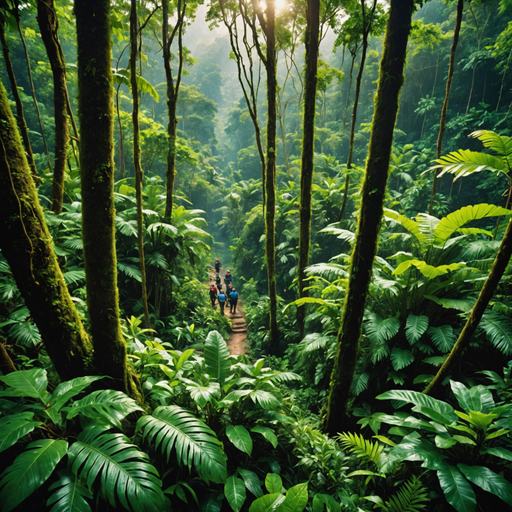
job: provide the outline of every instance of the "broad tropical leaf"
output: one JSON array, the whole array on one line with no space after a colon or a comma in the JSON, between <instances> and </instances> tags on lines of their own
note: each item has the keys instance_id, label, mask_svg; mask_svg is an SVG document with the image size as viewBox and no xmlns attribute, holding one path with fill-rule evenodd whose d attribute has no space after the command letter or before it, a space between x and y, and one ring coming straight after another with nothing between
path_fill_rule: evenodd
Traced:
<instances>
[{"instance_id":1,"label":"broad tropical leaf","mask_svg":"<svg viewBox=\"0 0 512 512\"><path fill-rule=\"evenodd\" d=\"M234 445L237 448L241 451L251 456L253 444L250 434L244 426L240 425L228 425L226 429L226 433L228 438Z\"/></svg>"},{"instance_id":2,"label":"broad tropical leaf","mask_svg":"<svg viewBox=\"0 0 512 512\"><path fill-rule=\"evenodd\" d=\"M487 130L479 130L470 134L469 137L477 138L482 142L484 146L493 150L500 156L510 161L510 157L512 157L512 138L508 136L503 136L491 131Z\"/></svg>"},{"instance_id":3,"label":"broad tropical leaf","mask_svg":"<svg viewBox=\"0 0 512 512\"><path fill-rule=\"evenodd\" d=\"M116 498L123 507L128 510L153 511L163 509L164 496L161 488L162 484L157 471L149 462L147 454L138 450L137 446L130 444L128 439L122 434L104 432L103 427L92 426L86 429L78 436L78 440L70 447L68 466L74 474L87 483L90 489L98 478L100 483L100 493L103 499L116 508Z\"/></svg>"},{"instance_id":4,"label":"broad tropical leaf","mask_svg":"<svg viewBox=\"0 0 512 512\"><path fill-rule=\"evenodd\" d=\"M65 407L61 410L67 414L67 418L71 419L79 414L93 419L102 418L121 429L121 421L131 413L143 410L135 401L122 392L114 390L99 390L91 393L75 403L70 407Z\"/></svg>"},{"instance_id":5,"label":"broad tropical leaf","mask_svg":"<svg viewBox=\"0 0 512 512\"><path fill-rule=\"evenodd\" d=\"M443 463L437 473L438 478L442 489L449 504L453 506L457 512L473 512L476 507L476 498L472 487L456 467Z\"/></svg>"},{"instance_id":6,"label":"broad tropical leaf","mask_svg":"<svg viewBox=\"0 0 512 512\"><path fill-rule=\"evenodd\" d=\"M330 281L333 281L337 279L344 278L348 276L347 268L343 265L332 263L320 263L308 266L305 270L308 276L310 275L319 276Z\"/></svg>"},{"instance_id":7,"label":"broad tropical leaf","mask_svg":"<svg viewBox=\"0 0 512 512\"><path fill-rule=\"evenodd\" d=\"M68 442L61 440L43 439L30 443L27 447L2 474L2 479L0 482L0 502L3 512L7 512L13 509L43 484L47 480L54 470L58 463L66 454L68 446Z\"/></svg>"},{"instance_id":8,"label":"broad tropical leaf","mask_svg":"<svg viewBox=\"0 0 512 512\"><path fill-rule=\"evenodd\" d=\"M194 467L206 482L211 480L216 483L225 483L227 476L226 459L220 443L211 429L199 419L177 406L157 407L152 416L148 415L139 419L137 423L137 430L142 430L144 439L151 443L169 459L173 448L175 448L178 464L185 465L190 469Z\"/></svg>"},{"instance_id":9,"label":"broad tropical leaf","mask_svg":"<svg viewBox=\"0 0 512 512\"><path fill-rule=\"evenodd\" d=\"M491 412L495 405L491 392L485 387L481 385L475 386L469 389L461 383L454 381L450 381L451 388L459 404L464 411L468 413L471 411L476 411L486 414Z\"/></svg>"},{"instance_id":10,"label":"broad tropical leaf","mask_svg":"<svg viewBox=\"0 0 512 512\"><path fill-rule=\"evenodd\" d=\"M222 387L226 380L231 374L231 369L230 354L225 341L217 331L211 331L208 335L205 342L204 357L207 370L210 376L219 380Z\"/></svg>"},{"instance_id":11,"label":"broad tropical leaf","mask_svg":"<svg viewBox=\"0 0 512 512\"><path fill-rule=\"evenodd\" d=\"M497 496L504 501L510 506L512 506L512 484L486 467L478 466L470 466L460 463L457 466L463 474L469 481L487 491Z\"/></svg>"},{"instance_id":12,"label":"broad tropical leaf","mask_svg":"<svg viewBox=\"0 0 512 512\"><path fill-rule=\"evenodd\" d=\"M371 340L378 343L385 341L387 341L397 334L400 328L400 323L398 319L393 317L392 318L384 319L376 314L372 313L368 315L368 319L364 324L365 331Z\"/></svg>"},{"instance_id":13,"label":"broad tropical leaf","mask_svg":"<svg viewBox=\"0 0 512 512\"><path fill-rule=\"evenodd\" d=\"M21 437L34 430L34 428L42 424L42 422L34 421L34 412L23 412L9 415L0 418L0 453L16 443Z\"/></svg>"},{"instance_id":14,"label":"broad tropical leaf","mask_svg":"<svg viewBox=\"0 0 512 512\"><path fill-rule=\"evenodd\" d=\"M257 475L257 474L252 471L245 469L239 468L238 472L243 479L246 487L256 498L261 497L263 494L261 487L262 484Z\"/></svg>"},{"instance_id":15,"label":"broad tropical leaf","mask_svg":"<svg viewBox=\"0 0 512 512\"><path fill-rule=\"evenodd\" d=\"M281 402L271 393L266 391L260 390L249 391L251 392L248 395L254 403L258 405L264 409L276 410L281 406Z\"/></svg>"},{"instance_id":16,"label":"broad tropical leaf","mask_svg":"<svg viewBox=\"0 0 512 512\"><path fill-rule=\"evenodd\" d=\"M414 361L414 357L411 351L398 348L399 347L394 347L391 352L390 358L394 369L398 371L408 366Z\"/></svg>"},{"instance_id":17,"label":"broad tropical leaf","mask_svg":"<svg viewBox=\"0 0 512 512\"><path fill-rule=\"evenodd\" d=\"M417 342L426 331L428 327L429 321L428 317L423 315L417 316L409 313L406 323L406 328L405 330L407 339L411 345Z\"/></svg>"},{"instance_id":18,"label":"broad tropical leaf","mask_svg":"<svg viewBox=\"0 0 512 512\"><path fill-rule=\"evenodd\" d=\"M122 272L127 275L127 276L136 280L141 283L142 279L140 269L137 267L118 260L117 262L117 266L118 270Z\"/></svg>"},{"instance_id":19,"label":"broad tropical leaf","mask_svg":"<svg viewBox=\"0 0 512 512\"><path fill-rule=\"evenodd\" d=\"M470 312L475 302L474 300L462 299L439 298L431 295L425 295L425 298L429 299L445 308L450 309L455 309L459 311L466 312Z\"/></svg>"},{"instance_id":20,"label":"broad tropical leaf","mask_svg":"<svg viewBox=\"0 0 512 512\"><path fill-rule=\"evenodd\" d=\"M456 340L456 337L451 326L447 325L437 327L430 327L427 331L436 347L442 352L446 353L450 352L454 345Z\"/></svg>"},{"instance_id":21,"label":"broad tropical leaf","mask_svg":"<svg viewBox=\"0 0 512 512\"><path fill-rule=\"evenodd\" d=\"M51 485L49 491L55 490L46 503L47 508L53 505L49 512L90 512L91 508L86 499L93 499L92 493L80 480L77 476L66 470L58 470L59 480Z\"/></svg>"},{"instance_id":22,"label":"broad tropical leaf","mask_svg":"<svg viewBox=\"0 0 512 512\"><path fill-rule=\"evenodd\" d=\"M0 377L0 380L10 388L4 390L0 390L0 396L11 396L30 397L38 399L45 404L49 394L47 391L47 387L48 383L46 370L38 368L14 372Z\"/></svg>"},{"instance_id":23,"label":"broad tropical leaf","mask_svg":"<svg viewBox=\"0 0 512 512\"><path fill-rule=\"evenodd\" d=\"M286 493L286 498L284 502L278 507L277 512L302 512L306 506L308 502L308 485L306 481L305 483L301 483L290 488Z\"/></svg>"},{"instance_id":24,"label":"broad tropical leaf","mask_svg":"<svg viewBox=\"0 0 512 512\"><path fill-rule=\"evenodd\" d=\"M339 503L330 495L317 493L313 499L313 508L314 512L318 512L318 511L322 512L325 510L328 512L341 512L341 508ZM351 504L353 502L350 500Z\"/></svg>"},{"instance_id":25,"label":"broad tropical leaf","mask_svg":"<svg viewBox=\"0 0 512 512\"><path fill-rule=\"evenodd\" d=\"M275 511L280 504L285 501L285 496L280 493L274 493L265 495L255 500L251 505L248 512L271 512Z\"/></svg>"},{"instance_id":26,"label":"broad tropical leaf","mask_svg":"<svg viewBox=\"0 0 512 512\"><path fill-rule=\"evenodd\" d=\"M494 312L484 313L479 325L485 332L488 338L495 347L503 353L508 356L512 354L512 320L508 317Z\"/></svg>"},{"instance_id":27,"label":"broad tropical leaf","mask_svg":"<svg viewBox=\"0 0 512 512\"><path fill-rule=\"evenodd\" d=\"M412 266L416 267L421 273L424 276L429 280L433 279L441 275L447 274L450 271L455 271L466 267L466 263L453 263L448 265L432 266L423 261L415 259L411 259L401 263L393 272L394 275L399 275L405 272Z\"/></svg>"},{"instance_id":28,"label":"broad tropical leaf","mask_svg":"<svg viewBox=\"0 0 512 512\"><path fill-rule=\"evenodd\" d=\"M420 229L419 225L414 221L392 210L384 209L384 216L389 219L393 220L403 226L408 231L415 236L419 243L423 245L428 244L429 242L426 236Z\"/></svg>"},{"instance_id":29,"label":"broad tropical leaf","mask_svg":"<svg viewBox=\"0 0 512 512\"><path fill-rule=\"evenodd\" d=\"M187 384L186 388L190 393L191 398L195 401L202 407L203 407L214 398L218 398L220 395L220 387L219 383L215 382L211 382L205 386L199 384L193 381L188 379L182 378L181 381Z\"/></svg>"},{"instance_id":30,"label":"broad tropical leaf","mask_svg":"<svg viewBox=\"0 0 512 512\"><path fill-rule=\"evenodd\" d=\"M283 492L282 480L278 474L273 473L267 473L265 480L265 486L267 490L270 494Z\"/></svg>"},{"instance_id":31,"label":"broad tropical leaf","mask_svg":"<svg viewBox=\"0 0 512 512\"><path fill-rule=\"evenodd\" d=\"M228 502L232 509L236 512L240 511L246 499L245 485L243 480L234 476L230 476L227 480L224 486L224 493Z\"/></svg>"},{"instance_id":32,"label":"broad tropical leaf","mask_svg":"<svg viewBox=\"0 0 512 512\"><path fill-rule=\"evenodd\" d=\"M411 461L422 461L422 467L434 470L441 466L444 462L446 455L442 452L434 447L434 445L425 439L419 439L413 435L410 435L403 438L402 442L392 448L392 449L388 456L388 463L406 460Z\"/></svg>"},{"instance_id":33,"label":"broad tropical leaf","mask_svg":"<svg viewBox=\"0 0 512 512\"><path fill-rule=\"evenodd\" d=\"M40 333L36 324L29 319L25 321L21 322L13 322L13 324L9 330L9 335L14 341L18 345L33 347L37 346L42 340Z\"/></svg>"},{"instance_id":34,"label":"broad tropical leaf","mask_svg":"<svg viewBox=\"0 0 512 512\"><path fill-rule=\"evenodd\" d=\"M425 236L429 246L434 242L434 233L436 228L439 223L439 219L433 216L429 215L425 213L419 213L415 218L416 221L420 230Z\"/></svg>"},{"instance_id":35,"label":"broad tropical leaf","mask_svg":"<svg viewBox=\"0 0 512 512\"><path fill-rule=\"evenodd\" d=\"M436 160L437 164L430 169L440 168L441 170L438 177L447 173L454 174L456 179L467 176L473 173L482 171L487 169L493 172L502 173L508 173L508 166L498 157L489 154L467 150L460 150L450 153Z\"/></svg>"},{"instance_id":36,"label":"broad tropical leaf","mask_svg":"<svg viewBox=\"0 0 512 512\"><path fill-rule=\"evenodd\" d=\"M299 343L298 348L306 354L318 351L327 347L336 338L333 336L323 335L320 333L310 333L303 338L303 340Z\"/></svg>"},{"instance_id":37,"label":"broad tropical leaf","mask_svg":"<svg viewBox=\"0 0 512 512\"><path fill-rule=\"evenodd\" d=\"M273 430L268 427L260 426L258 425L252 428L251 427L251 432L259 433L260 434L271 443L271 445L275 448L277 448L278 443L278 439Z\"/></svg>"}]
</instances>

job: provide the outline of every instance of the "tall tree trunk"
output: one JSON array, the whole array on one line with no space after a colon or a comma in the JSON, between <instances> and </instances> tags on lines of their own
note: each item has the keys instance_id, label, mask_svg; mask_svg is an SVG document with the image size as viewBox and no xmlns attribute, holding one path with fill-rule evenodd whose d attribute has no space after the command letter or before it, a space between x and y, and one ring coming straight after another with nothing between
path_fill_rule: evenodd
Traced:
<instances>
[{"instance_id":1,"label":"tall tree trunk","mask_svg":"<svg viewBox=\"0 0 512 512\"><path fill-rule=\"evenodd\" d=\"M266 0L266 32L267 36L266 45L267 99L268 110L267 127L267 141L266 190L265 226L266 232L265 242L268 284L270 303L269 315L271 352L275 354L279 354L279 335L277 321L277 293L276 270L275 235L276 178L276 141L277 109L276 103L277 87L275 39L275 0Z\"/></svg>"},{"instance_id":2,"label":"tall tree trunk","mask_svg":"<svg viewBox=\"0 0 512 512\"><path fill-rule=\"evenodd\" d=\"M314 164L314 142L317 78L318 49L319 27L319 0L307 0L307 22L305 43L306 51L305 92L303 127L302 161L301 166L300 230L298 264L298 278L299 298L307 297L305 268L309 265L309 258L311 230L312 187ZM297 319L300 338L304 337L306 305L297 307Z\"/></svg>"},{"instance_id":3,"label":"tall tree trunk","mask_svg":"<svg viewBox=\"0 0 512 512\"><path fill-rule=\"evenodd\" d=\"M137 39L138 29L137 6L136 0L131 0L130 23L130 64L131 82L133 101L133 110L132 114L133 126L133 155L136 189L137 213L138 247L139 255L139 266L141 273L142 298L146 327L151 328L147 295L144 249L143 226L143 203L142 199L143 175L141 164L139 117L139 98L137 80Z\"/></svg>"},{"instance_id":4,"label":"tall tree trunk","mask_svg":"<svg viewBox=\"0 0 512 512\"><path fill-rule=\"evenodd\" d=\"M48 164L50 171L52 170L49 151L45 135L41 116L38 103L36 98L35 89L32 76L31 69L30 60L24 36L18 9L18 4L17 0L15 0L14 11L13 11L21 41L23 46L27 64L28 77L31 88L33 99L37 114L41 132L41 134L44 144L46 152Z\"/></svg>"},{"instance_id":5,"label":"tall tree trunk","mask_svg":"<svg viewBox=\"0 0 512 512\"><path fill-rule=\"evenodd\" d=\"M113 182L114 173L113 150L113 84L111 66L111 51L110 0L76 0L74 6L76 17L78 61L78 96L80 131L80 164L82 203L82 219L87 298L87 303L95 352L95 363L100 372L113 378L112 387L129 393L128 373L125 341L122 334L119 318L115 240L115 212Z\"/></svg>"},{"instance_id":6,"label":"tall tree trunk","mask_svg":"<svg viewBox=\"0 0 512 512\"><path fill-rule=\"evenodd\" d=\"M439 131L437 142L436 159L440 159L442 152L442 147L443 139L446 123L447 111L451 88L453 80L455 61L455 56L459 38L462 20L464 0L458 0L457 7L456 21L450 54L450 59L445 96L442 108ZM433 215L433 205L436 189L438 175L438 171L436 168L432 187L431 198L429 209L429 214Z\"/></svg>"},{"instance_id":7,"label":"tall tree trunk","mask_svg":"<svg viewBox=\"0 0 512 512\"><path fill-rule=\"evenodd\" d=\"M62 380L66 380L87 374L90 369L86 367L87 358L91 355L91 346L87 335L66 286L53 249L52 237L48 231L38 199L37 193L19 136L15 121L9 107L5 89L0 82L0 249L8 262L22 296L40 332L46 349Z\"/></svg>"},{"instance_id":8,"label":"tall tree trunk","mask_svg":"<svg viewBox=\"0 0 512 512\"><path fill-rule=\"evenodd\" d=\"M351 51L351 66L350 70L348 90L347 95L347 99L344 111L343 119L342 124L342 131L345 131L346 125L346 118L348 110L349 105L350 95L353 77L353 70L357 53L357 52L352 53Z\"/></svg>"},{"instance_id":9,"label":"tall tree trunk","mask_svg":"<svg viewBox=\"0 0 512 512\"><path fill-rule=\"evenodd\" d=\"M20 130L24 148L26 152L29 166L36 185L39 185L41 182L36 169L27 126L25 122L23 104L19 92L10 55L9 49L5 35L4 26L4 19L0 14L0 40L2 47L7 73L10 81L12 93L16 104L16 114L17 124Z\"/></svg>"},{"instance_id":10,"label":"tall tree trunk","mask_svg":"<svg viewBox=\"0 0 512 512\"><path fill-rule=\"evenodd\" d=\"M434 378L424 391L425 394L434 395L442 384L444 380L459 361L465 348L467 347L504 273L512 255L512 217L509 222L504 236L488 277L484 284L477 300L466 323L448 357Z\"/></svg>"},{"instance_id":11,"label":"tall tree trunk","mask_svg":"<svg viewBox=\"0 0 512 512\"><path fill-rule=\"evenodd\" d=\"M391 0L389 15L383 48L368 156L362 194L361 207L349 274L347 290L338 338L338 351L332 375L327 414L325 425L327 431L332 435L341 431L351 395L352 384L356 365L361 328L369 284L371 280L373 263L377 250L378 236L388 175L394 128L399 105L399 94L403 81L403 72L414 4L414 0Z\"/></svg>"},{"instance_id":12,"label":"tall tree trunk","mask_svg":"<svg viewBox=\"0 0 512 512\"><path fill-rule=\"evenodd\" d=\"M61 213L63 205L65 170L67 158L66 147L69 139L68 122L66 76L65 63L58 34L58 21L53 0L37 0L37 18L42 37L52 69L53 77L55 132L55 156L52 195L52 211L57 214Z\"/></svg>"}]
</instances>

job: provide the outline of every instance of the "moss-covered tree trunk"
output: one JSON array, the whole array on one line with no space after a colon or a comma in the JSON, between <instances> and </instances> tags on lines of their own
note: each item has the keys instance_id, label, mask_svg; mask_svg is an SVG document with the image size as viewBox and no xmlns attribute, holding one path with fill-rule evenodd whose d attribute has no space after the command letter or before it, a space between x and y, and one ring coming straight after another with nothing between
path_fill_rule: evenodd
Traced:
<instances>
[{"instance_id":1,"label":"moss-covered tree trunk","mask_svg":"<svg viewBox=\"0 0 512 512\"><path fill-rule=\"evenodd\" d=\"M55 124L55 144L54 148L55 158L53 172L52 205L51 210L57 214L61 214L63 203L65 171L67 160L66 148L69 138L67 100L66 73L65 63L58 33L58 21L53 0L37 0L37 18L42 37L52 69L53 77L54 114Z\"/></svg>"},{"instance_id":2,"label":"moss-covered tree trunk","mask_svg":"<svg viewBox=\"0 0 512 512\"><path fill-rule=\"evenodd\" d=\"M137 39L138 29L137 6L136 0L131 0L130 21L130 67L133 102L132 120L133 124L133 156L136 187L137 215L138 246L139 256L139 266L141 273L142 298L146 327L151 328L147 295L144 249L143 226L143 203L142 199L143 175L141 164L139 117L139 98L137 80Z\"/></svg>"},{"instance_id":3,"label":"moss-covered tree trunk","mask_svg":"<svg viewBox=\"0 0 512 512\"><path fill-rule=\"evenodd\" d=\"M394 130L399 104L399 93L402 86L407 44L414 4L413 0L391 0L390 8L379 75L378 87L376 96L368 158L362 192L361 207L349 274L349 279L338 338L338 351L332 375L325 427L332 436L341 430L351 396L351 390L356 364L363 317L368 289L371 280L373 263L377 249L379 229L381 222Z\"/></svg>"},{"instance_id":4,"label":"moss-covered tree trunk","mask_svg":"<svg viewBox=\"0 0 512 512\"><path fill-rule=\"evenodd\" d=\"M34 159L27 127L24 114L23 104L19 93L16 79L4 30L4 19L0 11L0 40L2 47L6 69L9 79L13 96L16 104L16 116L17 122L21 135L23 141L23 145L27 155L28 164L35 181L38 186L41 182L37 172Z\"/></svg>"},{"instance_id":5,"label":"moss-covered tree trunk","mask_svg":"<svg viewBox=\"0 0 512 512\"><path fill-rule=\"evenodd\" d=\"M488 277L484 284L476 302L466 323L448 357L439 370L435 377L423 393L434 396L445 379L460 360L464 350L468 345L506 269L512 255L512 217L509 221L506 231Z\"/></svg>"},{"instance_id":6,"label":"moss-covered tree trunk","mask_svg":"<svg viewBox=\"0 0 512 512\"><path fill-rule=\"evenodd\" d=\"M128 376L125 341L122 335L119 319L115 241L115 212L113 186L114 167L113 158L113 88L111 64L110 0L76 0L74 5L76 17L78 62L78 95L80 134L80 162L82 205L82 218L88 313L90 318L91 333L95 350L95 363L100 372L113 378L111 387L128 393Z\"/></svg>"},{"instance_id":7,"label":"moss-covered tree trunk","mask_svg":"<svg viewBox=\"0 0 512 512\"><path fill-rule=\"evenodd\" d=\"M52 238L48 231L38 199L37 193L13 116L8 104L6 91L0 82L0 249L7 260L22 296L41 334L44 345L60 376L64 380L88 374L87 360L90 356L92 348L66 286L54 252Z\"/></svg>"},{"instance_id":8,"label":"moss-covered tree trunk","mask_svg":"<svg viewBox=\"0 0 512 512\"><path fill-rule=\"evenodd\" d=\"M438 135L436 153L436 159L441 158L443 139L446 123L448 105L454 73L455 63L455 56L459 38L462 20L464 0L458 0L457 5L456 20L450 54L450 60L445 93L440 120L439 132ZM435 169L431 195L431 199L429 209L429 214L433 215L433 204L437 185L438 169Z\"/></svg>"},{"instance_id":9,"label":"moss-covered tree trunk","mask_svg":"<svg viewBox=\"0 0 512 512\"><path fill-rule=\"evenodd\" d=\"M277 105L276 100L277 88L275 44L275 0L267 0L266 19L267 48L266 59L267 85L267 137L266 180L265 185L266 189L265 228L265 243L268 283L270 303L269 317L271 352L275 354L279 353L279 335L277 321L277 294L276 271L275 240L275 217L276 195L276 143L277 121Z\"/></svg>"},{"instance_id":10,"label":"moss-covered tree trunk","mask_svg":"<svg viewBox=\"0 0 512 512\"><path fill-rule=\"evenodd\" d=\"M304 103L303 136L301 170L300 227L298 265L299 298L303 298L309 295L306 290L306 278L305 269L309 263L309 258L311 231L311 215L314 148L314 140L316 105L317 73L319 26L319 0L307 0L307 23L305 44L306 50L305 90ZM305 332L305 321L306 305L297 307L297 319L300 336L303 337Z\"/></svg>"}]
</instances>

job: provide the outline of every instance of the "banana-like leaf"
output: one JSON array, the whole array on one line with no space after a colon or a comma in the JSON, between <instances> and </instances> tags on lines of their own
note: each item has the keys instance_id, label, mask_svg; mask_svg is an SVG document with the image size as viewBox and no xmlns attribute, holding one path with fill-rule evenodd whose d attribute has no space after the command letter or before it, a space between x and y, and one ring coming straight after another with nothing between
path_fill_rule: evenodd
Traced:
<instances>
[{"instance_id":1,"label":"banana-like leaf","mask_svg":"<svg viewBox=\"0 0 512 512\"><path fill-rule=\"evenodd\" d=\"M68 446L68 442L61 440L43 439L30 443L27 447L2 474L3 478L0 482L0 503L2 507L2 512L8 512L13 509L29 496L45 482L50 476L59 462L66 454Z\"/></svg>"},{"instance_id":2,"label":"banana-like leaf","mask_svg":"<svg viewBox=\"0 0 512 512\"><path fill-rule=\"evenodd\" d=\"M457 466L463 474L469 481L487 491L497 496L504 501L510 506L512 506L512 484L499 475L495 473L486 467L478 466L470 466L460 463Z\"/></svg>"},{"instance_id":3,"label":"banana-like leaf","mask_svg":"<svg viewBox=\"0 0 512 512\"><path fill-rule=\"evenodd\" d=\"M278 474L273 473L267 473L265 480L265 486L267 490L270 494L283 492L282 480Z\"/></svg>"},{"instance_id":4,"label":"banana-like leaf","mask_svg":"<svg viewBox=\"0 0 512 512\"><path fill-rule=\"evenodd\" d=\"M207 370L210 376L219 380L221 386L223 386L227 378L231 376L231 371L230 354L226 343L218 331L211 331L206 338L204 352L204 357Z\"/></svg>"},{"instance_id":5,"label":"banana-like leaf","mask_svg":"<svg viewBox=\"0 0 512 512\"><path fill-rule=\"evenodd\" d=\"M230 476L227 480L224 486L224 493L228 502L232 509L236 512L240 511L246 499L245 485L243 480L234 476Z\"/></svg>"},{"instance_id":6,"label":"banana-like leaf","mask_svg":"<svg viewBox=\"0 0 512 512\"><path fill-rule=\"evenodd\" d=\"M63 408L62 411L67 413L67 418L71 419L79 414L93 419L102 418L121 429L121 420L131 413L143 410L135 401L122 392L114 390L99 390L91 393L82 399L73 404L73 406Z\"/></svg>"},{"instance_id":7,"label":"banana-like leaf","mask_svg":"<svg viewBox=\"0 0 512 512\"><path fill-rule=\"evenodd\" d=\"M241 451L251 456L253 446L252 439L250 434L244 426L240 425L228 425L226 429L226 434L229 440Z\"/></svg>"},{"instance_id":8,"label":"banana-like leaf","mask_svg":"<svg viewBox=\"0 0 512 512\"><path fill-rule=\"evenodd\" d=\"M46 370L38 368L14 372L0 377L0 381L7 385L8 389L0 391L0 396L8 396L29 397L38 399L45 404L49 394L47 390L48 383Z\"/></svg>"},{"instance_id":9,"label":"banana-like leaf","mask_svg":"<svg viewBox=\"0 0 512 512\"><path fill-rule=\"evenodd\" d=\"M483 203L485 204L472 205L464 207L452 213L441 219L434 232L435 238L435 244L441 246L445 244L452 235L470 221L497 216L505 216L512 215L512 211L505 208Z\"/></svg>"},{"instance_id":10,"label":"banana-like leaf","mask_svg":"<svg viewBox=\"0 0 512 512\"><path fill-rule=\"evenodd\" d=\"M451 388L459 404L464 411L468 413L471 411L481 412L485 414L490 413L495 405L491 392L485 387L481 385L475 386L469 389L461 383L454 381L450 381Z\"/></svg>"},{"instance_id":11,"label":"banana-like leaf","mask_svg":"<svg viewBox=\"0 0 512 512\"><path fill-rule=\"evenodd\" d=\"M409 314L406 323L406 337L410 344L412 345L418 341L428 328L429 322L429 318L423 315L417 316L418 315Z\"/></svg>"},{"instance_id":12,"label":"banana-like leaf","mask_svg":"<svg viewBox=\"0 0 512 512\"><path fill-rule=\"evenodd\" d=\"M488 338L495 347L503 353L508 356L512 354L512 322L509 317L493 312L485 313L479 325L485 332Z\"/></svg>"},{"instance_id":13,"label":"banana-like leaf","mask_svg":"<svg viewBox=\"0 0 512 512\"><path fill-rule=\"evenodd\" d=\"M302 512L306 506L308 501L308 486L307 482L298 484L290 488L286 493L286 498L284 502L277 508L277 512Z\"/></svg>"},{"instance_id":14,"label":"banana-like leaf","mask_svg":"<svg viewBox=\"0 0 512 512\"><path fill-rule=\"evenodd\" d=\"M414 357L411 351L401 349L397 347L394 347L391 352L390 356L393 368L397 371L401 370L409 365L414 361Z\"/></svg>"},{"instance_id":15,"label":"banana-like leaf","mask_svg":"<svg viewBox=\"0 0 512 512\"><path fill-rule=\"evenodd\" d=\"M462 268L466 268L466 263L453 263L448 265L432 266L423 261L415 259L411 259L403 262L393 271L393 275L399 275L405 272L412 266L416 267L429 281L441 275L447 274L450 271L458 270Z\"/></svg>"},{"instance_id":16,"label":"banana-like leaf","mask_svg":"<svg viewBox=\"0 0 512 512\"><path fill-rule=\"evenodd\" d=\"M0 453L16 443L21 437L34 430L34 428L42 424L42 422L34 421L34 412L20 412L22 413L12 414L0 418Z\"/></svg>"},{"instance_id":17,"label":"banana-like leaf","mask_svg":"<svg viewBox=\"0 0 512 512\"><path fill-rule=\"evenodd\" d=\"M70 447L68 466L74 474L87 483L90 489L98 478L100 483L100 495L115 508L117 499L126 510L154 511L163 509L164 496L161 488L162 484L157 471L149 462L148 456L134 445L129 443L129 439L122 434L104 432L103 427L92 426L86 429L78 436L78 440Z\"/></svg>"},{"instance_id":18,"label":"banana-like leaf","mask_svg":"<svg viewBox=\"0 0 512 512\"><path fill-rule=\"evenodd\" d=\"M139 419L137 423L137 430L142 430L144 440L154 444L156 449L161 451L169 460L173 447L176 451L176 457L179 465L186 465L190 469L194 467L206 482L225 483L227 476L226 459L220 443L211 429L199 419L177 406L163 406L157 408L152 415L148 415Z\"/></svg>"},{"instance_id":19,"label":"banana-like leaf","mask_svg":"<svg viewBox=\"0 0 512 512\"><path fill-rule=\"evenodd\" d=\"M255 500L251 505L248 512L271 512L275 511L280 504L285 501L285 496L280 493L274 493L265 495Z\"/></svg>"},{"instance_id":20,"label":"banana-like leaf","mask_svg":"<svg viewBox=\"0 0 512 512\"><path fill-rule=\"evenodd\" d=\"M451 326L447 325L437 327L430 327L427 331L436 347L442 352L446 353L450 352L454 345L456 340L456 337Z\"/></svg>"},{"instance_id":21,"label":"banana-like leaf","mask_svg":"<svg viewBox=\"0 0 512 512\"><path fill-rule=\"evenodd\" d=\"M425 295L424 297L440 305L445 308L450 309L455 309L459 311L466 312L470 312L475 302L474 300L460 299L441 298L429 295Z\"/></svg>"},{"instance_id":22,"label":"banana-like leaf","mask_svg":"<svg viewBox=\"0 0 512 512\"><path fill-rule=\"evenodd\" d=\"M260 434L271 443L271 445L275 448L277 448L278 443L278 439L273 430L268 427L260 426L258 425L252 428L251 427L251 432L259 433Z\"/></svg>"},{"instance_id":23,"label":"banana-like leaf","mask_svg":"<svg viewBox=\"0 0 512 512\"><path fill-rule=\"evenodd\" d=\"M159 102L159 96L155 88L144 78L142 76L136 75L137 88L141 92L150 94L156 102ZM130 70L126 69L122 68L124 69L113 70L113 78L115 83L119 84L121 83L127 86L131 91Z\"/></svg>"},{"instance_id":24,"label":"banana-like leaf","mask_svg":"<svg viewBox=\"0 0 512 512\"><path fill-rule=\"evenodd\" d=\"M453 506L457 512L474 512L476 507L476 498L473 489L466 479L456 467L443 463L437 473L438 478L442 489L449 504Z\"/></svg>"},{"instance_id":25,"label":"banana-like leaf","mask_svg":"<svg viewBox=\"0 0 512 512\"><path fill-rule=\"evenodd\" d=\"M66 470L58 470L59 480L51 485L49 491L55 490L46 503L47 508L53 505L49 512L90 512L91 508L86 498L92 500L93 496L91 492L80 480L76 475Z\"/></svg>"},{"instance_id":26,"label":"banana-like leaf","mask_svg":"<svg viewBox=\"0 0 512 512\"><path fill-rule=\"evenodd\" d=\"M439 177L447 173L454 174L456 179L467 176L476 172L480 172L487 169L493 172L502 173L508 173L508 167L502 159L496 156L484 153L461 149L450 153L436 160L436 165L430 169L438 168L442 171L437 175Z\"/></svg>"},{"instance_id":27,"label":"banana-like leaf","mask_svg":"<svg viewBox=\"0 0 512 512\"><path fill-rule=\"evenodd\" d=\"M436 228L439 223L439 219L438 218L425 213L419 213L415 218L416 221L420 230L425 236L427 240L428 245L433 244L435 238L434 233Z\"/></svg>"},{"instance_id":28,"label":"banana-like leaf","mask_svg":"<svg viewBox=\"0 0 512 512\"><path fill-rule=\"evenodd\" d=\"M425 235L420 229L418 223L392 210L384 209L384 216L389 219L393 220L398 223L410 232L418 241L422 245L427 245L429 242L428 238Z\"/></svg>"}]
</instances>

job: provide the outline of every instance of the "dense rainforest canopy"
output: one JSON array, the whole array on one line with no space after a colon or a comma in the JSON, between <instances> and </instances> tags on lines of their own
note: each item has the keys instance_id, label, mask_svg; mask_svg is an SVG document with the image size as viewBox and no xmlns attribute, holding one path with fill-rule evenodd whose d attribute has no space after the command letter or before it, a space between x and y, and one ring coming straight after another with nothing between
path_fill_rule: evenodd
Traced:
<instances>
[{"instance_id":1,"label":"dense rainforest canopy","mask_svg":"<svg viewBox=\"0 0 512 512\"><path fill-rule=\"evenodd\" d=\"M0 0L0 510L99 511L115 510L286 511L494 511L512 509L512 265L512 3L508 0L238 0L171 0ZM249 328L244 355L231 355L227 340L237 328L235 315L212 304L210 293L216 258L221 261L220 283L229 269Z\"/></svg>"}]
</instances>

